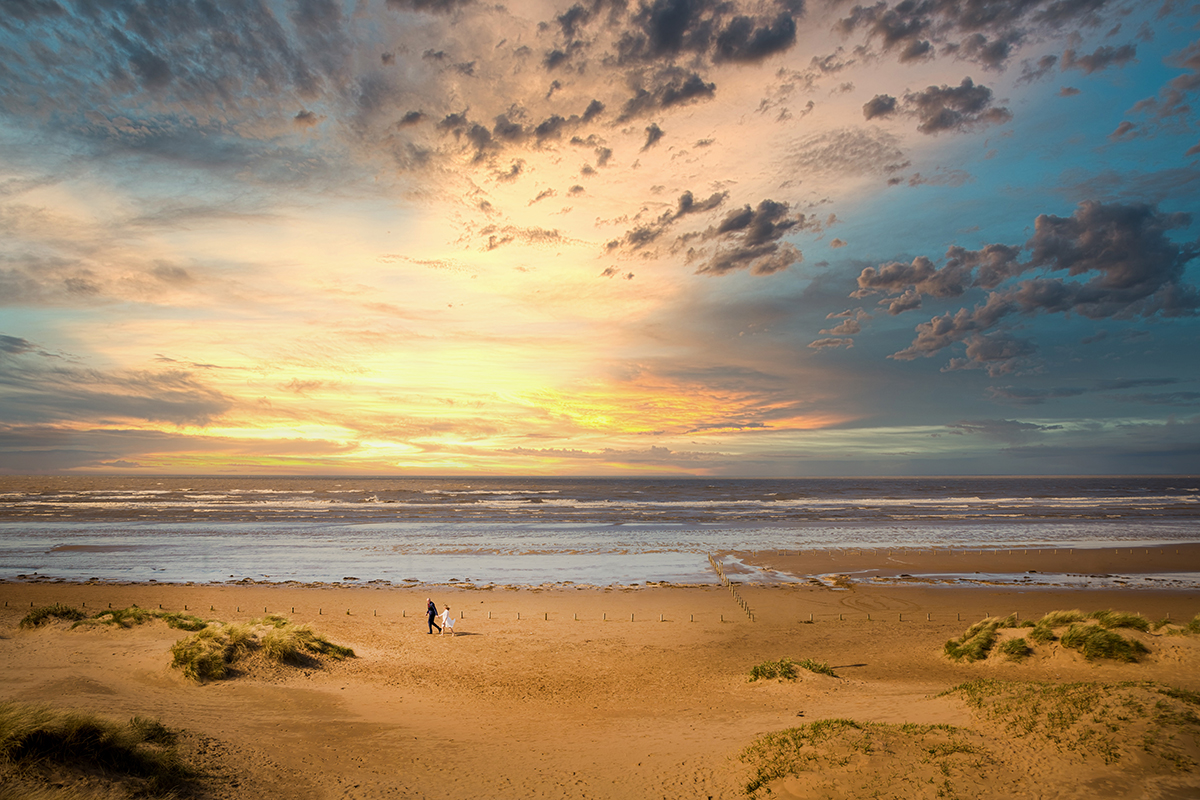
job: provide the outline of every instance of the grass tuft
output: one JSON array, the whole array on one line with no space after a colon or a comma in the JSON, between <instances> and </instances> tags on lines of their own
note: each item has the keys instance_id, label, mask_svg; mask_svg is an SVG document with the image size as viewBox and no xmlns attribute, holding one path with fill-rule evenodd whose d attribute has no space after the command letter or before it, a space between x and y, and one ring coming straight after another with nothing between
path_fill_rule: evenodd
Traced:
<instances>
[{"instance_id":1,"label":"grass tuft","mask_svg":"<svg viewBox=\"0 0 1200 800\"><path fill-rule=\"evenodd\" d=\"M1094 620L1105 629L1128 628L1146 632L1150 630L1151 624L1149 620L1139 614L1109 610L1094 611L1089 617Z\"/></svg>"},{"instance_id":2,"label":"grass tuft","mask_svg":"<svg viewBox=\"0 0 1200 800\"><path fill-rule=\"evenodd\" d=\"M1004 641L999 647L999 651L1011 660L1018 661L1028 656L1033 652L1023 637Z\"/></svg>"},{"instance_id":3,"label":"grass tuft","mask_svg":"<svg viewBox=\"0 0 1200 800\"><path fill-rule=\"evenodd\" d=\"M267 658L279 662L297 664L305 664L311 661L311 655L325 655L338 660L355 655L352 649L332 643L303 625L288 624L274 627L263 635L260 643L262 651Z\"/></svg>"},{"instance_id":4,"label":"grass tuft","mask_svg":"<svg viewBox=\"0 0 1200 800\"><path fill-rule=\"evenodd\" d=\"M1149 652L1148 648L1138 640L1126 638L1098 625L1076 625L1071 626L1061 637L1060 642L1064 647L1079 650L1088 661L1102 658L1129 662L1137 662L1140 656Z\"/></svg>"},{"instance_id":5,"label":"grass tuft","mask_svg":"<svg viewBox=\"0 0 1200 800\"><path fill-rule=\"evenodd\" d=\"M821 674L837 678L836 674L827 662L819 662L810 658L806 658L796 663L796 666L817 674Z\"/></svg>"},{"instance_id":6,"label":"grass tuft","mask_svg":"<svg viewBox=\"0 0 1200 800\"><path fill-rule=\"evenodd\" d=\"M997 631L1001 628L1015 627L1018 623L1014 614L1004 618L989 617L970 626L961 638L948 640L944 646L944 654L955 660L972 662L985 659L998 638Z\"/></svg>"},{"instance_id":7,"label":"grass tuft","mask_svg":"<svg viewBox=\"0 0 1200 800\"><path fill-rule=\"evenodd\" d=\"M239 654L224 626L210 626L172 645L171 652L173 657L172 666L181 669L185 676L200 682L225 678L229 673L231 664Z\"/></svg>"},{"instance_id":8,"label":"grass tuft","mask_svg":"<svg viewBox=\"0 0 1200 800\"><path fill-rule=\"evenodd\" d=\"M796 669L797 665L788 658L784 657L776 661L766 661L751 668L749 682L753 682L762 679L773 679L777 678L786 680L795 681L798 676Z\"/></svg>"},{"instance_id":9,"label":"grass tuft","mask_svg":"<svg viewBox=\"0 0 1200 800\"><path fill-rule=\"evenodd\" d=\"M32 609L20 622L19 627L24 628L34 628L48 623L55 619L62 619L72 621L82 620L86 617L86 613L73 607L57 604Z\"/></svg>"},{"instance_id":10,"label":"grass tuft","mask_svg":"<svg viewBox=\"0 0 1200 800\"><path fill-rule=\"evenodd\" d=\"M1085 621L1086 617L1082 611L1077 610L1060 610L1052 611L1044 615L1037 623L1051 629L1056 628L1064 627L1073 623Z\"/></svg>"},{"instance_id":11,"label":"grass tuft","mask_svg":"<svg viewBox=\"0 0 1200 800\"><path fill-rule=\"evenodd\" d=\"M94 770L134 779L139 786L137 793L174 791L184 788L196 774L180 758L174 748L174 734L158 722L137 718L124 725L90 714L52 709L48 707L7 703L0 705L0 760L13 765Z\"/></svg>"}]
</instances>

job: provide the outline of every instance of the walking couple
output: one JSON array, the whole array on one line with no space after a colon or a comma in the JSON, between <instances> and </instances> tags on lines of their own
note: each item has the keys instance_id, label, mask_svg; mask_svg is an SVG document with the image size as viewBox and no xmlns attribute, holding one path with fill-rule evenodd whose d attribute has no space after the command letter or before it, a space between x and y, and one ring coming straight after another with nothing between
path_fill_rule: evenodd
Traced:
<instances>
[{"instance_id":1,"label":"walking couple","mask_svg":"<svg viewBox=\"0 0 1200 800\"><path fill-rule=\"evenodd\" d=\"M443 612L439 615L436 604L431 598L427 598L427 619L429 628L428 633L432 634L435 627L439 630L439 636L448 630L454 635L454 625L455 621L451 616L450 607L446 605ZM438 624L437 620L440 616L441 621L441 625Z\"/></svg>"}]
</instances>

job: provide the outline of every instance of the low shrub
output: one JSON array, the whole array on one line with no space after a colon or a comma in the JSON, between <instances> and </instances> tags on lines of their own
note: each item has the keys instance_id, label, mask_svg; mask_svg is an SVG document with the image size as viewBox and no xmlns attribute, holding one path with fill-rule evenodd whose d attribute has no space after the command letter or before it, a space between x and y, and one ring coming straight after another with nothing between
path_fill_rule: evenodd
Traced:
<instances>
[{"instance_id":1,"label":"low shrub","mask_svg":"<svg viewBox=\"0 0 1200 800\"><path fill-rule=\"evenodd\" d=\"M77 621L86 618L86 613L73 607L57 604L32 609L19 623L20 628L34 628L48 623L56 619L62 619L70 621Z\"/></svg>"},{"instance_id":2,"label":"low shrub","mask_svg":"<svg viewBox=\"0 0 1200 800\"><path fill-rule=\"evenodd\" d=\"M1126 638L1098 625L1076 625L1071 626L1060 638L1060 642L1064 647L1079 650L1086 659L1093 660L1102 658L1136 663L1141 655L1149 652L1148 648L1138 640Z\"/></svg>"}]
</instances>

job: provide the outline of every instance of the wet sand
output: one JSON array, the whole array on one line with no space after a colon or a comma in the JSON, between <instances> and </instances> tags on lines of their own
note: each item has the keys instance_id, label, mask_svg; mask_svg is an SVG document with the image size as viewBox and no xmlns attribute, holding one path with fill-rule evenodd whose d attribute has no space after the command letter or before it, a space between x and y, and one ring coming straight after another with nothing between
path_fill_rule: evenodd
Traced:
<instances>
[{"instance_id":1,"label":"wet sand","mask_svg":"<svg viewBox=\"0 0 1200 800\"><path fill-rule=\"evenodd\" d=\"M233 798L289 796L296 798L744 798L748 767L737 756L760 735L823 718L962 726L991 735L996 759L1050 763L1038 787L1062 797L1127 796L1152 782L1167 796L1198 796L1197 772L1125 761L1111 765L1064 751L1034 757L1014 749L958 697L941 692L975 678L1062 683L1152 681L1200 692L1200 637L1134 633L1152 650L1140 663L1091 662L1055 643L1019 663L995 657L974 664L949 661L941 646L984 615L1036 617L1055 609L1115 609L1186 621L1200 612L1200 591L999 587L852 582L846 590L804 582L737 586L750 614L715 580L704 586L465 588L435 587L263 585L63 584L43 581L0 583L0 700L38 702L99 712L120 719L143 714L185 731L183 751L209 771L203 796ZM57 602L95 611L134 604L233 622L279 613L356 650L357 658L306 669L252 665L238 677L201 686L170 668L169 645L187 634L156 622L130 629L72 628L63 622L32 630L17 628L28 608ZM988 554L830 552L822 555L740 554L746 564L807 574L889 572L897 575L984 570L1012 572L1073 568L1098 574L1130 573L1137 566L1180 572L1200 551L1189 544L1183 553L1141 553ZM828 662L838 678L802 671L797 682L747 681L751 666L783 657ZM427 634L422 610L430 594L459 618L455 637ZM969 776L956 778L959 796L1035 796ZM851 774L819 796L861 797ZM798 783L776 782L776 796L807 796ZM881 766L864 762L859 772L876 781ZM935 797L915 784L901 796Z\"/></svg>"}]
</instances>

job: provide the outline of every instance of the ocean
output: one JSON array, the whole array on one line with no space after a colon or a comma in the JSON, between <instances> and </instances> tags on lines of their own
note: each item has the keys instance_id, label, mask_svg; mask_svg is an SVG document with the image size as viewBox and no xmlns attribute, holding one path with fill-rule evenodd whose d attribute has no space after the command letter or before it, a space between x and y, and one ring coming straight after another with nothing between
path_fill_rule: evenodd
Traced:
<instances>
[{"instance_id":1,"label":"ocean","mask_svg":"<svg viewBox=\"0 0 1200 800\"><path fill-rule=\"evenodd\" d=\"M849 548L988 548L1149 545L1200 541L1200 477L1034 477L782 479L263 477L63 477L0 477L0 579L196 582L256 581L434 583L469 582L476 585L698 583L713 581L708 554L731 551Z\"/></svg>"}]
</instances>

